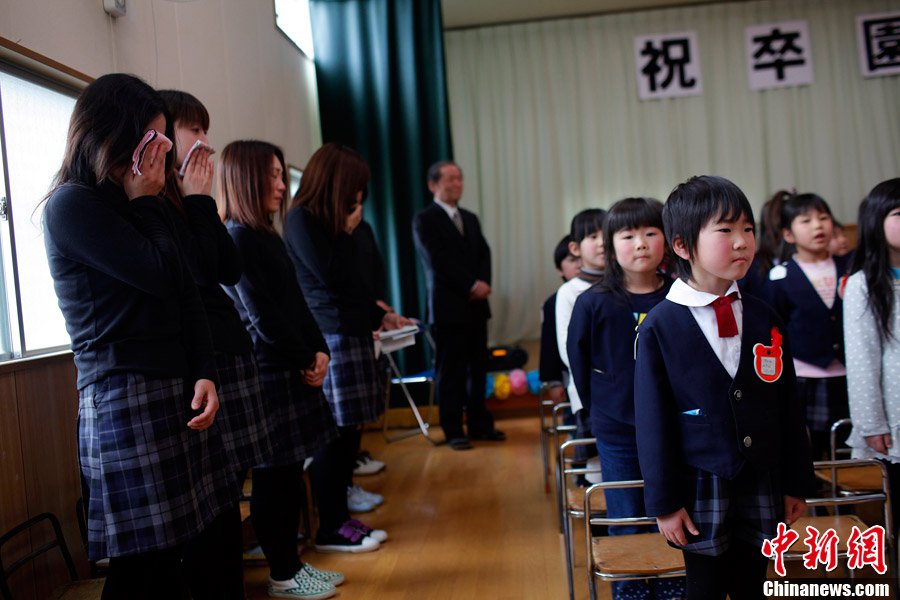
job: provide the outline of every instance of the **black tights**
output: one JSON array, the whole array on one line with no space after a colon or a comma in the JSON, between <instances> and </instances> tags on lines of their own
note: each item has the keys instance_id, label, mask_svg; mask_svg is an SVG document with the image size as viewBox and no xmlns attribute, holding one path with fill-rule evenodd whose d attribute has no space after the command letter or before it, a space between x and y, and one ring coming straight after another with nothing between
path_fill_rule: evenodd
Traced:
<instances>
[{"instance_id":1,"label":"black tights","mask_svg":"<svg viewBox=\"0 0 900 600\"><path fill-rule=\"evenodd\" d=\"M196 538L186 544L184 555L184 568L193 600L244 600L243 562L242 549L243 541L239 504L217 516Z\"/></svg>"},{"instance_id":2,"label":"black tights","mask_svg":"<svg viewBox=\"0 0 900 600\"><path fill-rule=\"evenodd\" d=\"M312 489L319 513L319 530L323 532L334 532L350 518L347 506L347 488L352 485L352 477L361 440L362 430L357 426L340 426L338 430L338 437L317 452L310 468Z\"/></svg>"},{"instance_id":3,"label":"black tights","mask_svg":"<svg viewBox=\"0 0 900 600\"><path fill-rule=\"evenodd\" d=\"M724 600L727 593L731 600L747 600L764 598L763 587L769 560L761 552L760 547L733 539L728 551L719 556L707 556L683 551L686 569L687 594L689 600Z\"/></svg>"},{"instance_id":4,"label":"black tights","mask_svg":"<svg viewBox=\"0 0 900 600\"><path fill-rule=\"evenodd\" d=\"M185 587L180 564L182 552L181 546L162 550L126 556L110 558L109 567L101 597L101 600L157 600L163 598L181 600L188 598Z\"/></svg>"},{"instance_id":5,"label":"black tights","mask_svg":"<svg viewBox=\"0 0 900 600\"><path fill-rule=\"evenodd\" d=\"M305 497L301 462L289 465L265 468L255 467L252 472L253 490L251 501L251 518L257 538L269 564L271 577L275 580L282 581L290 579L303 566L297 554L297 536L299 528L301 507Z\"/></svg>"}]
</instances>

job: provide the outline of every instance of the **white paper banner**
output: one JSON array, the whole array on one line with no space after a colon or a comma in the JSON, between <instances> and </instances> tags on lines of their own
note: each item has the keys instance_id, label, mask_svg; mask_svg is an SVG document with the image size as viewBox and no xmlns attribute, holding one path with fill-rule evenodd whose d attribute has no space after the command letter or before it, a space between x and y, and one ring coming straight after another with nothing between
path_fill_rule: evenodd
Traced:
<instances>
[{"instance_id":1,"label":"white paper banner","mask_svg":"<svg viewBox=\"0 0 900 600\"><path fill-rule=\"evenodd\" d=\"M756 25L745 28L745 41L749 88L755 90L810 84L814 81L812 58L808 22L803 20Z\"/></svg>"},{"instance_id":2,"label":"white paper banner","mask_svg":"<svg viewBox=\"0 0 900 600\"><path fill-rule=\"evenodd\" d=\"M900 74L900 12L857 15L857 31L860 60L863 76L870 77Z\"/></svg>"},{"instance_id":3,"label":"white paper banner","mask_svg":"<svg viewBox=\"0 0 900 600\"><path fill-rule=\"evenodd\" d=\"M637 36L634 40L639 97L643 100L660 98L701 95L702 87L696 31L654 35Z\"/></svg>"}]
</instances>

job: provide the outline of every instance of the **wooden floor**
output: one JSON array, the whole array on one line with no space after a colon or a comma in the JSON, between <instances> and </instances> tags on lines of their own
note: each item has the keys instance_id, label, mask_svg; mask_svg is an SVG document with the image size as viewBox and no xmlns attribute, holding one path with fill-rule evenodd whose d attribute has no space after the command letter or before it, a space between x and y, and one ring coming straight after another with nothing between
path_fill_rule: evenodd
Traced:
<instances>
[{"instance_id":1,"label":"wooden floor","mask_svg":"<svg viewBox=\"0 0 900 600\"><path fill-rule=\"evenodd\" d=\"M303 559L317 567L344 571L348 581L338 588L340 597L358 600L379 599L435 600L484 598L499 599L561 599L567 596L561 536L558 532L552 496L545 493L541 472L537 417L498 420L498 427L506 432L509 439L503 443L476 442L476 449L460 453L445 446L434 447L421 436L387 444L378 432L366 432L362 445L389 466L379 475L357 478L361 486L385 495L386 503L375 511L359 517L371 526L387 529L391 537L378 551L364 554L317 554L311 549L304 550ZM246 567L246 581L249 599L266 598L267 567ZM579 569L578 598L587 598L587 587ZM608 588L601 590L601 597L609 598Z\"/></svg>"}]
</instances>

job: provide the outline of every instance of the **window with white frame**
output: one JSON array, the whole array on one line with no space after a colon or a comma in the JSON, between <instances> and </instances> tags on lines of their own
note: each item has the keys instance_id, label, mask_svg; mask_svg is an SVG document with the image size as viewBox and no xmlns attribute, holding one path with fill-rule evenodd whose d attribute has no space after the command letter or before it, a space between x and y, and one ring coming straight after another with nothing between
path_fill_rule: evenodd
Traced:
<instances>
[{"instance_id":1,"label":"window with white frame","mask_svg":"<svg viewBox=\"0 0 900 600\"><path fill-rule=\"evenodd\" d=\"M62 161L69 120L74 106L76 93L44 82L0 63L0 255L0 359L15 358L67 347L70 342L57 301L45 254L41 223L43 200Z\"/></svg>"},{"instance_id":2,"label":"window with white frame","mask_svg":"<svg viewBox=\"0 0 900 600\"><path fill-rule=\"evenodd\" d=\"M276 26L310 59L314 59L312 31L309 0L274 0Z\"/></svg>"}]
</instances>

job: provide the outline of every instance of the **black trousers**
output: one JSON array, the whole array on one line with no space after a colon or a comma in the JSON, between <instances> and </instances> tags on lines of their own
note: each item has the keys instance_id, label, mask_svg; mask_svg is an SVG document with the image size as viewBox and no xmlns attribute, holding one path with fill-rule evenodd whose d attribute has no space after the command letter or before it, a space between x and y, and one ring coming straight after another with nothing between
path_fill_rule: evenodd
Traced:
<instances>
[{"instance_id":1,"label":"black trousers","mask_svg":"<svg viewBox=\"0 0 900 600\"><path fill-rule=\"evenodd\" d=\"M436 368L436 388L441 425L447 439L464 437L463 417L465 413L469 434L488 433L494 429L493 418L485 406L486 371L488 358L487 339L487 320L469 317L464 324L434 324L433 329L436 348L435 364Z\"/></svg>"},{"instance_id":2,"label":"black trousers","mask_svg":"<svg viewBox=\"0 0 900 600\"><path fill-rule=\"evenodd\" d=\"M764 598L763 587L769 560L761 554L761 548L744 542L733 540L728 551L719 556L709 556L688 552L683 552L686 568L687 600L725 600L727 594L731 600L747 600Z\"/></svg>"},{"instance_id":3,"label":"black trousers","mask_svg":"<svg viewBox=\"0 0 900 600\"><path fill-rule=\"evenodd\" d=\"M343 523L350 519L347 502L347 488L352 485L352 477L362 433L358 426L339 426L338 437L317 452L310 468L310 473L313 495L319 512L319 532L330 533L339 529Z\"/></svg>"},{"instance_id":4,"label":"black trousers","mask_svg":"<svg viewBox=\"0 0 900 600\"><path fill-rule=\"evenodd\" d=\"M184 555L184 564L185 574L193 600L244 600L244 589L242 545L242 527L239 507L236 503L233 508L218 515L197 537L186 544Z\"/></svg>"},{"instance_id":5,"label":"black trousers","mask_svg":"<svg viewBox=\"0 0 900 600\"><path fill-rule=\"evenodd\" d=\"M182 546L134 555L110 558L109 568L100 600L157 600L161 598L170 598L174 600L187 600L188 596L181 566Z\"/></svg>"},{"instance_id":6,"label":"black trousers","mask_svg":"<svg viewBox=\"0 0 900 600\"><path fill-rule=\"evenodd\" d=\"M251 501L251 519L257 538L269 564L271 577L276 580L283 581L291 578L302 566L297 550L297 537L299 528L301 509L305 494L301 462L288 465L266 468L254 467L252 472L253 490Z\"/></svg>"}]
</instances>

